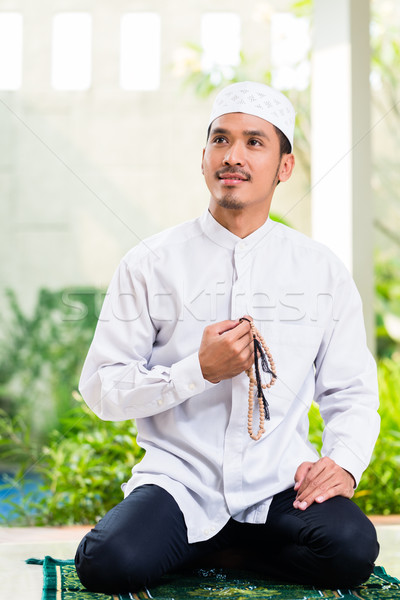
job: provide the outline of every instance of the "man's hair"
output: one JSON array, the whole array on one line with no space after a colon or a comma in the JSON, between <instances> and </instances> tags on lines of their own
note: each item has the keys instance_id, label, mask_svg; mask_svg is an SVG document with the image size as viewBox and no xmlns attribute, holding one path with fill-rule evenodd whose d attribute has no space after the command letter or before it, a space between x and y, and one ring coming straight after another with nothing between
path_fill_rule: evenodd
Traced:
<instances>
[{"instance_id":1,"label":"man's hair","mask_svg":"<svg viewBox=\"0 0 400 600\"><path fill-rule=\"evenodd\" d=\"M283 154L290 154L291 152L291 145L288 139L284 133L277 127L273 125L274 129L276 132L279 139L280 147L280 158L282 158ZM208 128L207 133L207 137L206 141L208 142L210 134L212 123L211 123Z\"/></svg>"},{"instance_id":2,"label":"man's hair","mask_svg":"<svg viewBox=\"0 0 400 600\"><path fill-rule=\"evenodd\" d=\"M280 158L282 158L283 154L290 154L291 152L291 145L288 139L284 133L277 127L274 124L273 126L278 136L280 145Z\"/></svg>"}]
</instances>

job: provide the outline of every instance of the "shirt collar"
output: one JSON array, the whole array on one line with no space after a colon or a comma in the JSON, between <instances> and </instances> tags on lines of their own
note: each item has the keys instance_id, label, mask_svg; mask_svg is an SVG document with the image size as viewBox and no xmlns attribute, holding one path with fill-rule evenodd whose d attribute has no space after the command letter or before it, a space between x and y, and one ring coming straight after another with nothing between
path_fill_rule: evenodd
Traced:
<instances>
[{"instance_id":1,"label":"shirt collar","mask_svg":"<svg viewBox=\"0 0 400 600\"><path fill-rule=\"evenodd\" d=\"M274 222L268 217L264 224L245 238L241 238L231 232L220 224L212 215L208 209L207 209L200 218L200 224L203 231L214 243L233 251L238 244L245 244L246 249L250 250L259 244L263 242L267 235L274 226Z\"/></svg>"}]
</instances>

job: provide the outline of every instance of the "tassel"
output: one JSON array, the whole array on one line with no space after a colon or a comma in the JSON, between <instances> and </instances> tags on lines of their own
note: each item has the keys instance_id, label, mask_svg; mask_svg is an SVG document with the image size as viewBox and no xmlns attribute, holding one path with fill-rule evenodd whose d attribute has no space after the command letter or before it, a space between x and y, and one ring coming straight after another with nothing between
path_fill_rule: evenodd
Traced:
<instances>
[{"instance_id":1,"label":"tassel","mask_svg":"<svg viewBox=\"0 0 400 600\"><path fill-rule=\"evenodd\" d=\"M43 565L44 561L45 560L33 558L30 558L25 560L26 563L29 564Z\"/></svg>"},{"instance_id":2,"label":"tassel","mask_svg":"<svg viewBox=\"0 0 400 600\"><path fill-rule=\"evenodd\" d=\"M267 357L263 349L261 343L256 339L258 338L253 338L256 344L257 344L257 348L260 355L262 368L264 372L269 374L274 378L276 378L276 375L270 368Z\"/></svg>"},{"instance_id":3,"label":"tassel","mask_svg":"<svg viewBox=\"0 0 400 600\"><path fill-rule=\"evenodd\" d=\"M249 378L248 416L248 433L253 440L258 441L264 433L264 419L270 420L270 416L269 405L263 391L264 388L270 388L276 381L277 377L275 369L275 364L268 347L263 338L256 328L252 319L243 316L240 321L246 320L250 324L253 341L254 351L254 375L252 366L246 372ZM260 420L259 429L258 434L254 433L252 427L253 421L254 389L256 385ZM270 375L270 382L263 385L260 372L259 359L261 360L261 368L263 372Z\"/></svg>"},{"instance_id":4,"label":"tassel","mask_svg":"<svg viewBox=\"0 0 400 600\"><path fill-rule=\"evenodd\" d=\"M254 337L253 339L254 343L254 362L256 379L257 387L257 395L258 399L262 399L264 410L266 420L270 420L269 406L264 394L263 391L258 362L258 355L259 353L262 359L264 355L264 358L266 363L266 358L261 345L258 340Z\"/></svg>"},{"instance_id":5,"label":"tassel","mask_svg":"<svg viewBox=\"0 0 400 600\"><path fill-rule=\"evenodd\" d=\"M269 405L263 393L262 395L263 404L264 408L265 418L268 420L270 420L270 416Z\"/></svg>"}]
</instances>

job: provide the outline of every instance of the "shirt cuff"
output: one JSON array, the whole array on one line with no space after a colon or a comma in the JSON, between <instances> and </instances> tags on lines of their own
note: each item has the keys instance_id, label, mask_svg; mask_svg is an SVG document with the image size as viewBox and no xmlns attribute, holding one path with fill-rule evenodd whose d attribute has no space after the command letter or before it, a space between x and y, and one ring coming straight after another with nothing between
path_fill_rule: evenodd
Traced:
<instances>
[{"instance_id":1,"label":"shirt cuff","mask_svg":"<svg viewBox=\"0 0 400 600\"><path fill-rule=\"evenodd\" d=\"M367 466L364 462L359 459L350 451L343 448L338 448L327 454L334 462L352 475L355 481L354 490L358 485L362 475Z\"/></svg>"},{"instance_id":2,"label":"shirt cuff","mask_svg":"<svg viewBox=\"0 0 400 600\"><path fill-rule=\"evenodd\" d=\"M183 359L178 362L173 364L170 372L172 381L176 391L180 399L185 399L198 394L215 385L204 379L200 365L198 353L196 352Z\"/></svg>"}]
</instances>

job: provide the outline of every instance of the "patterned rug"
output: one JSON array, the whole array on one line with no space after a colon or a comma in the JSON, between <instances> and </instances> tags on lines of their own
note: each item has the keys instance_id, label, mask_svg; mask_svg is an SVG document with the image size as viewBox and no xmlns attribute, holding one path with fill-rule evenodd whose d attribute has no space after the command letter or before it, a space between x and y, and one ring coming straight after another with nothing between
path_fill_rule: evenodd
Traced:
<instances>
[{"instance_id":1,"label":"patterned rug","mask_svg":"<svg viewBox=\"0 0 400 600\"><path fill-rule=\"evenodd\" d=\"M356 599L360 600L400 600L400 581L386 574L384 567L376 567L368 582L355 589L321 590L311 587L270 583L254 574L220 569L198 569L192 572L165 576L158 585L135 593L113 596L90 592L83 588L77 576L73 560L56 560L46 555L45 560L27 559L26 563L43 565L44 575L44 584L42 600L138 600L143 599L166 600L205 600L209 599L244 600L306 600L326 598L330 599L339 598L346 600Z\"/></svg>"}]
</instances>

